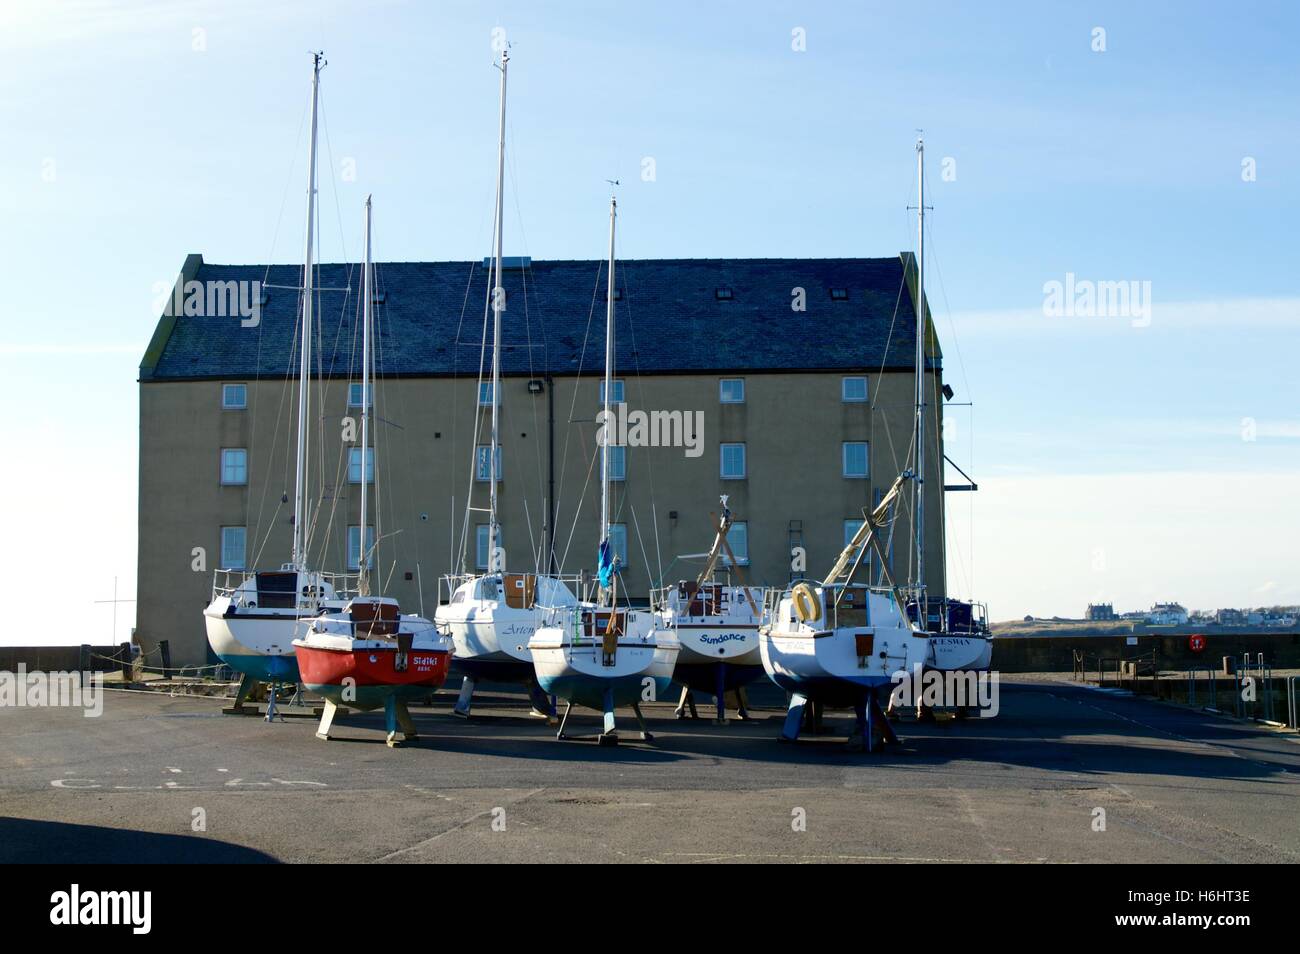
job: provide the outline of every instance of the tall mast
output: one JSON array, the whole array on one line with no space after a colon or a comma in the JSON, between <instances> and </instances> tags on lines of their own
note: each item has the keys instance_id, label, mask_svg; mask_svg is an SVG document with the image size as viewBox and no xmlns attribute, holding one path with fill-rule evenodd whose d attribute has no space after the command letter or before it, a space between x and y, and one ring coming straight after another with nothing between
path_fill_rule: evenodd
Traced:
<instances>
[{"instance_id":1,"label":"tall mast","mask_svg":"<svg viewBox=\"0 0 1300 954\"><path fill-rule=\"evenodd\" d=\"M607 280L607 311L604 398L603 405L604 439L601 451L602 462L601 543L609 541L610 516L610 452L611 410L612 390L615 360L615 244L616 198L611 195L610 210L610 236Z\"/></svg>"},{"instance_id":2,"label":"tall mast","mask_svg":"<svg viewBox=\"0 0 1300 954\"><path fill-rule=\"evenodd\" d=\"M493 342L491 397L491 438L487 465L490 493L489 516L489 571L498 571L502 568L496 565L499 542L499 534L496 470L499 442L501 329L504 293L502 282L502 248L506 98L509 50L502 50L501 68L498 168L495 216L494 278L492 286Z\"/></svg>"},{"instance_id":3,"label":"tall mast","mask_svg":"<svg viewBox=\"0 0 1300 954\"><path fill-rule=\"evenodd\" d=\"M924 150L923 137L918 136L917 145L918 207L917 269L915 305L916 321L915 388L915 466L914 483L915 491L914 514L915 519L914 540L916 551L916 584L918 588L919 622L923 629L927 627L924 558L924 501L925 465L925 422L926 404L925 385L926 331L924 288Z\"/></svg>"},{"instance_id":4,"label":"tall mast","mask_svg":"<svg viewBox=\"0 0 1300 954\"><path fill-rule=\"evenodd\" d=\"M311 99L311 118L308 165L307 216L303 277L303 303L301 337L295 483L293 548L292 557L294 568L299 571L306 569L307 478L308 435L310 420L309 406L313 316L313 248L315 215L319 75L326 62L323 52L312 52L313 68Z\"/></svg>"},{"instance_id":5,"label":"tall mast","mask_svg":"<svg viewBox=\"0 0 1300 954\"><path fill-rule=\"evenodd\" d=\"M365 202L364 223L363 319L362 337L362 409L361 432L361 471L359 591L362 596L369 594L367 535L368 461L368 422L372 402L371 393L371 330L373 291L372 286L371 219L372 204L369 194Z\"/></svg>"}]
</instances>

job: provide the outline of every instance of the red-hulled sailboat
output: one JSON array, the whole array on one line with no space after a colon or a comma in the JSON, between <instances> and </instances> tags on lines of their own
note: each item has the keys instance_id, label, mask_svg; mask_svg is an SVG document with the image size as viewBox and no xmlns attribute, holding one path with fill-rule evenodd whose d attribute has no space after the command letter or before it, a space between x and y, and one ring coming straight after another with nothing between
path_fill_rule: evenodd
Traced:
<instances>
[{"instance_id":1,"label":"red-hulled sailboat","mask_svg":"<svg viewBox=\"0 0 1300 954\"><path fill-rule=\"evenodd\" d=\"M362 316L361 500L360 504L359 593L339 610L323 613L310 621L306 635L292 641L302 683L325 699L325 710L316 736L327 740L339 708L360 710L385 709L388 745L395 745L399 727L408 741L418 737L407 707L408 700L424 697L444 684L452 651L450 638L439 633L431 621L416 615L403 615L396 599L370 594L370 565L375 547L367 539L367 489L371 478L368 422L373 406L371 390L371 312L373 299L371 251L371 199L367 197L365 208L365 256Z\"/></svg>"}]
</instances>

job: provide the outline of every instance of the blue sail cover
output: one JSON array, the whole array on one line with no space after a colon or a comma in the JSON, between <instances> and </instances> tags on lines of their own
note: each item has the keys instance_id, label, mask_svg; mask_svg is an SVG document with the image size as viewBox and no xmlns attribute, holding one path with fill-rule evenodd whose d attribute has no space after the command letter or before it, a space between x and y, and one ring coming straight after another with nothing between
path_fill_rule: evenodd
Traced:
<instances>
[{"instance_id":1,"label":"blue sail cover","mask_svg":"<svg viewBox=\"0 0 1300 954\"><path fill-rule=\"evenodd\" d=\"M617 571L614 564L614 558L610 541L606 539L600 543L598 553L598 577L600 585L607 588L611 585L613 576Z\"/></svg>"}]
</instances>

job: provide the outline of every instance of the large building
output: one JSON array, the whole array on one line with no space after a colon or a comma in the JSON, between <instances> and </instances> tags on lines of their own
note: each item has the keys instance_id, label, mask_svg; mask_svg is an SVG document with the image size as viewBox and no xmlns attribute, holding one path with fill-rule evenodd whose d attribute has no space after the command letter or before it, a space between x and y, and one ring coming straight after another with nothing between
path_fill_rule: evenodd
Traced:
<instances>
[{"instance_id":1,"label":"large building","mask_svg":"<svg viewBox=\"0 0 1300 954\"><path fill-rule=\"evenodd\" d=\"M624 593L641 600L655 584L694 576L714 534L710 520L725 493L737 523L730 540L751 582L774 585L825 572L863 516L909 463L914 413L914 259L908 254L878 259L649 260L620 263L616 273L616 398L633 411L664 412L654 419L677 446L629 446L613 451L615 544L625 556ZM275 568L290 559L294 499L300 266L217 266L190 254L140 366L140 470L137 640L147 651L166 638L176 665L197 665L209 660L201 612L210 598L213 569ZM489 387L480 387L488 281L483 261L377 265L376 473L379 577L405 608L433 615L442 573L486 565ZM606 287L604 262L507 260L498 494L507 569L594 570L600 496L595 417L601 405ZM360 404L359 268L329 264L319 268L307 516L313 567L341 571L360 551L358 483L366 470L352 437ZM926 581L932 596L944 596L942 442L943 386L939 343L927 321ZM907 578L912 551L909 497L904 499L889 548L894 577ZM240 293L258 314L237 311Z\"/></svg>"}]
</instances>

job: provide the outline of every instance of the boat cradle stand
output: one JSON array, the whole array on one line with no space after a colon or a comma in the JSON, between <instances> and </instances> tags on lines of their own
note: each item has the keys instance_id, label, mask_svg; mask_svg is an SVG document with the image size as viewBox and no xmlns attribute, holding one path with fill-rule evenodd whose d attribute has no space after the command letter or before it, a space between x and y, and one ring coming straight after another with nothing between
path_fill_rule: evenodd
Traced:
<instances>
[{"instance_id":1,"label":"boat cradle stand","mask_svg":"<svg viewBox=\"0 0 1300 954\"><path fill-rule=\"evenodd\" d=\"M727 671L725 663L718 663L716 670L715 704L717 714L713 724L720 725L727 725L726 707L727 695L732 696L737 710L737 718L742 722L750 719L746 694L744 686L738 686L729 692L725 688ZM694 692L689 686L683 686L679 701L674 711L675 717L679 720L685 719L688 708L691 719L699 719Z\"/></svg>"},{"instance_id":2,"label":"boat cradle stand","mask_svg":"<svg viewBox=\"0 0 1300 954\"><path fill-rule=\"evenodd\" d=\"M898 744L898 739L877 700L875 690L866 690L854 701L855 723L846 745L849 750L873 753L876 749L876 738L879 734L881 744L889 743ZM797 740L804 721L805 709L809 704L809 699L801 693L791 693L787 714L779 741L792 743Z\"/></svg>"},{"instance_id":3,"label":"boat cradle stand","mask_svg":"<svg viewBox=\"0 0 1300 954\"><path fill-rule=\"evenodd\" d=\"M398 746L397 733L400 727L404 741L418 741L418 734L405 702L392 695L385 700L384 708L387 733L386 744L390 747ZM330 734L336 716L342 708L327 698L316 734L317 738L327 741L331 738Z\"/></svg>"},{"instance_id":4,"label":"boat cradle stand","mask_svg":"<svg viewBox=\"0 0 1300 954\"><path fill-rule=\"evenodd\" d=\"M529 684L529 698L534 714L547 720L548 724L555 724L557 720L556 706L553 697L547 696L534 675ZM468 720L471 714L472 697L476 687L477 679L467 674L463 679L457 700L452 709L451 715Z\"/></svg>"},{"instance_id":5,"label":"boat cradle stand","mask_svg":"<svg viewBox=\"0 0 1300 954\"><path fill-rule=\"evenodd\" d=\"M266 721L285 721L285 717L318 717L321 711L319 707L297 703L302 693L299 686L289 703L281 703L276 700L274 684L266 702L249 702L249 697L262 681L249 674L244 674L241 678L236 697L232 705L222 708L221 713L227 715L264 716Z\"/></svg>"},{"instance_id":6,"label":"boat cradle stand","mask_svg":"<svg viewBox=\"0 0 1300 954\"><path fill-rule=\"evenodd\" d=\"M605 689L603 695L603 722L602 731L597 737L598 744L602 746L613 746L618 744L619 738L615 723L613 689ZM640 741L653 742L654 738L648 729L638 703L634 700L631 705L640 730ZM577 738L566 733L567 722L575 703L566 700L566 707L560 722L556 738L560 740Z\"/></svg>"}]
</instances>

